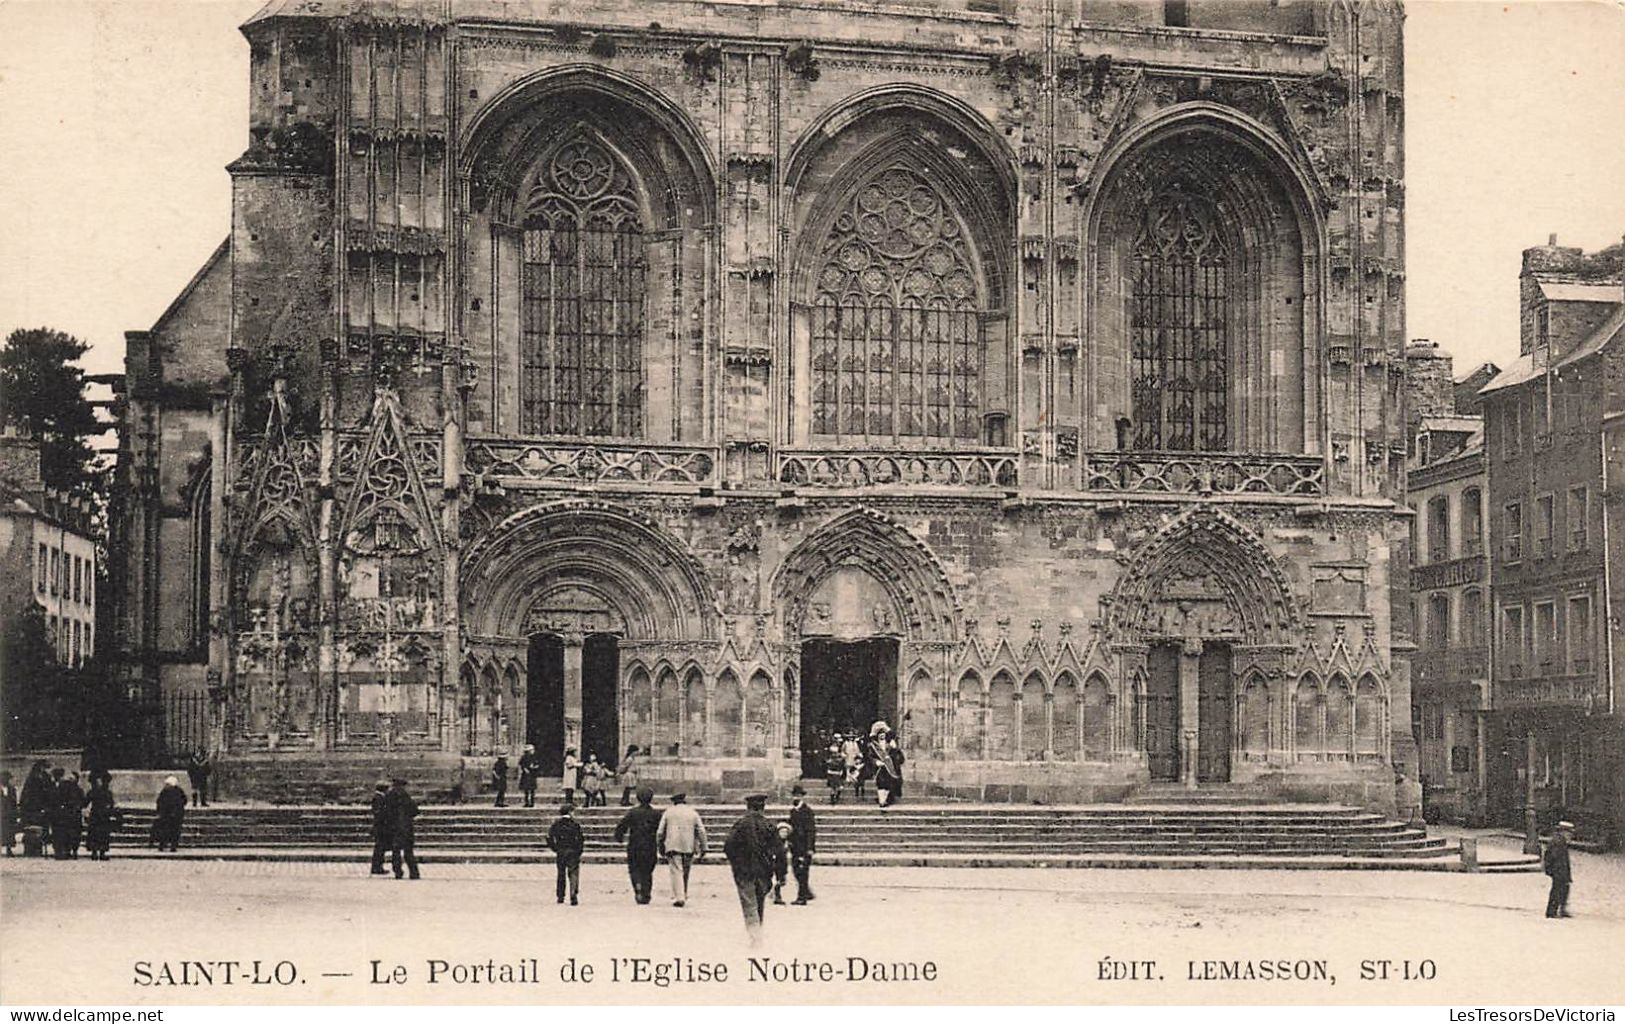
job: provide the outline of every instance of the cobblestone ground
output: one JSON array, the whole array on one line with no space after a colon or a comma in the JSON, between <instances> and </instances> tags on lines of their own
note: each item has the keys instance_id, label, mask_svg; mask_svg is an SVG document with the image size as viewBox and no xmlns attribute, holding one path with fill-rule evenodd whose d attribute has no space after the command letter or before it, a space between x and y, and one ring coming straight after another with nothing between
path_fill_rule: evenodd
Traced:
<instances>
[{"instance_id":1,"label":"cobblestone ground","mask_svg":"<svg viewBox=\"0 0 1625 1024\"><path fill-rule=\"evenodd\" d=\"M1531 874L1428 874L1408 872L1109 871L815 868L816 901L807 907L769 908L766 945L749 948L726 867L700 865L689 907L672 908L661 867L653 906L634 906L621 869L586 866L581 907L555 904L552 865L434 864L419 882L367 877L364 866L288 862L8 861L0 868L0 1001L11 1004L639 1002L1042 1002L1583 1004L1625 1002L1618 952L1625 947L1625 859L1577 854L1572 921L1544 920L1545 878ZM677 971L705 963L726 964L726 982L632 980L640 956ZM1234 961L1281 961L1317 976L1307 980L1191 980L1246 968ZM180 961L239 961L239 977L206 985L140 984L198 975ZM752 981L752 956L783 978L804 975L790 964L830 962L836 975L829 981ZM1155 962L1151 981L1102 980L1102 959ZM924 973L934 963L936 980L875 982L876 964ZM527 972L534 957L538 980L488 980L485 964ZM591 983L560 981L560 969L572 958L595 969ZM1362 980L1362 961L1391 961L1388 980ZM403 967L404 984L372 984L374 959L381 979ZM292 984L250 984L255 959L262 977L280 976ZM430 982L434 959L449 965Z\"/></svg>"}]
</instances>

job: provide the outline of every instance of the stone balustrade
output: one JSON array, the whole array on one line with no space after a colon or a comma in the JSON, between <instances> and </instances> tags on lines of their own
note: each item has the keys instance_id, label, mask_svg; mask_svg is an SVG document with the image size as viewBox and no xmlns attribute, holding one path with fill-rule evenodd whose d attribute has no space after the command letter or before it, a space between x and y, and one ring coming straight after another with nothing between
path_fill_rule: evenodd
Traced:
<instances>
[{"instance_id":1,"label":"stone balustrade","mask_svg":"<svg viewBox=\"0 0 1625 1024\"><path fill-rule=\"evenodd\" d=\"M1324 463L1320 457L1307 455L1184 452L1174 453L1116 451L1088 453L1084 459L1082 486L1085 491L1098 492L1261 494L1300 497L1322 497L1326 492Z\"/></svg>"},{"instance_id":2,"label":"stone balustrade","mask_svg":"<svg viewBox=\"0 0 1625 1024\"><path fill-rule=\"evenodd\" d=\"M1018 453L1012 449L979 449L972 451L871 449L858 451L799 449L779 451L775 478L782 484L807 487L856 488L891 486L908 487L1015 488L1018 478Z\"/></svg>"}]
</instances>

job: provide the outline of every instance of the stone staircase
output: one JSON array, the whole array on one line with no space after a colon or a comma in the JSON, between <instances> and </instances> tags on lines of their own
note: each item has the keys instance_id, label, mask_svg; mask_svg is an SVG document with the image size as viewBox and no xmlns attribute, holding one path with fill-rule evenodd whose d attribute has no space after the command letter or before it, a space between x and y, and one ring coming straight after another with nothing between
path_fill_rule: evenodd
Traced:
<instances>
[{"instance_id":1,"label":"stone staircase","mask_svg":"<svg viewBox=\"0 0 1625 1024\"><path fill-rule=\"evenodd\" d=\"M1026 808L1018 805L905 804L883 811L871 805L817 805L819 861L824 864L973 866L1394 867L1450 870L1459 868L1455 847L1416 828L1350 807L1277 804L1215 804L1200 802ZM233 806L189 810L185 823L182 849L187 855L274 859L352 859L370 847L370 812L364 806ZM424 805L416 829L418 850L429 860L538 861L546 858L544 837L556 808ZM619 859L612 829L624 810L614 806L579 810L590 862ZM716 848L741 812L736 805L698 807ZM122 846L144 846L152 812L127 809ZM781 816L787 809L775 803L769 817Z\"/></svg>"}]
</instances>

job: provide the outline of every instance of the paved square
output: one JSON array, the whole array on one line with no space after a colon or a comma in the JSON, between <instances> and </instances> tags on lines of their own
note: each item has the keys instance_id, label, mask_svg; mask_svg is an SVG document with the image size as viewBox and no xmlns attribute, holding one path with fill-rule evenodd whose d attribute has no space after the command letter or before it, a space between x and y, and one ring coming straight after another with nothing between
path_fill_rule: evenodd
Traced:
<instances>
[{"instance_id":1,"label":"paved square","mask_svg":"<svg viewBox=\"0 0 1625 1024\"><path fill-rule=\"evenodd\" d=\"M621 868L588 864L579 908L554 904L552 865L427 864L422 882L367 877L365 865L284 862L8 861L0 872L0 999L7 1003L428 1002L1033 1002L1580 1003L1625 1001L1618 957L1625 935L1625 860L1577 854L1573 921L1544 921L1545 878L1535 874L1475 875L1400 872L1110 871L829 868L814 871L818 899L807 907L770 908L765 948L749 949L726 867L703 864L688 908L672 908L660 873L653 906L634 906ZM199 981L203 973L182 961L237 961L232 985L216 964L212 984L169 985L168 980ZM570 959L594 969L593 981L565 983L559 971ZM1105 973L1152 975L1153 981L1101 980L1103 958L1123 962ZM724 982L694 980L714 964L726 965ZM937 979L875 982L881 973ZM775 979L752 981L752 958ZM796 980L816 973L829 962L832 980ZM1390 980L1362 980L1361 973L1380 973L1386 959ZM1206 980L1240 973L1255 980Z\"/></svg>"}]
</instances>

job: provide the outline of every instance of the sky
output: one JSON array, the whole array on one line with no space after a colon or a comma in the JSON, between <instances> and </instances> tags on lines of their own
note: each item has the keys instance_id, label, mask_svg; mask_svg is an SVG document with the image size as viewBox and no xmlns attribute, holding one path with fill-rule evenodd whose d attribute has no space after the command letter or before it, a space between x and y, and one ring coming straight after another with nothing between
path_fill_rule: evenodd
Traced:
<instances>
[{"instance_id":1,"label":"sky","mask_svg":"<svg viewBox=\"0 0 1625 1024\"><path fill-rule=\"evenodd\" d=\"M230 187L225 167L247 143L248 47L236 27L261 5L259 0L0 0L0 336L17 327L52 326L88 340L87 371L121 371L124 331L150 327L228 231ZM1625 236L1625 2L1414 0L1407 5L1407 332L1429 338L1455 355L1459 374L1488 359L1504 364L1517 354L1517 281L1521 250L1557 234L1561 243L1596 250Z\"/></svg>"}]
</instances>

